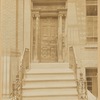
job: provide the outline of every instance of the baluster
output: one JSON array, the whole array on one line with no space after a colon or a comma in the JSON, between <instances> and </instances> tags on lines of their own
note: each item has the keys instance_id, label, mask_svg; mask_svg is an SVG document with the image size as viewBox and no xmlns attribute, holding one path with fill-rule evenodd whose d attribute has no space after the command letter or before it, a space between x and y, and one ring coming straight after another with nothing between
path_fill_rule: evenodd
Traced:
<instances>
[{"instance_id":1,"label":"baluster","mask_svg":"<svg viewBox=\"0 0 100 100\"><path fill-rule=\"evenodd\" d=\"M78 80L78 90L79 96L79 100L88 100L87 95L87 86L86 82L83 77L83 73L80 73L80 80Z\"/></svg>"},{"instance_id":2,"label":"baluster","mask_svg":"<svg viewBox=\"0 0 100 100\"><path fill-rule=\"evenodd\" d=\"M22 100L22 87L24 75L27 68L29 68L29 49L25 49L25 51L23 55L22 62L19 68L18 74L16 76L16 80L12 85L12 90L13 88L12 92L12 96L11 94L12 97L12 100Z\"/></svg>"}]
</instances>

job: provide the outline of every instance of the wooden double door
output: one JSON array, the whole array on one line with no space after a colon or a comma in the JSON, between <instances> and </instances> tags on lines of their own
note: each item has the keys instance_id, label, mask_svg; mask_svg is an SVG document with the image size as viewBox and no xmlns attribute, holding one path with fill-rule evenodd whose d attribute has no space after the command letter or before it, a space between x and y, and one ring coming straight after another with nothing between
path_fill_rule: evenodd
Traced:
<instances>
[{"instance_id":1,"label":"wooden double door","mask_svg":"<svg viewBox=\"0 0 100 100\"><path fill-rule=\"evenodd\" d=\"M51 17L43 17L45 18L41 18L40 21L40 39L39 37L40 41L39 39L40 43L39 50L40 57L38 58L40 58L40 62L49 62L47 63L52 62L57 62L58 57L57 56L57 42L58 38L57 40L58 36L58 22L57 18Z\"/></svg>"}]
</instances>

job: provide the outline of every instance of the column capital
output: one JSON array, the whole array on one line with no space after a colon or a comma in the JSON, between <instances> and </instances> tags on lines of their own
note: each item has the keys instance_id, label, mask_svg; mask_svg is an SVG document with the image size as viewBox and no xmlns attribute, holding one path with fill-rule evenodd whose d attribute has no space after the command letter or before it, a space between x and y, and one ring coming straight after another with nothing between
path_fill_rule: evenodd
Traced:
<instances>
[{"instance_id":1,"label":"column capital","mask_svg":"<svg viewBox=\"0 0 100 100\"><path fill-rule=\"evenodd\" d=\"M33 12L32 13L32 17L37 17L35 18L40 17L40 15L39 11L35 11Z\"/></svg>"},{"instance_id":2,"label":"column capital","mask_svg":"<svg viewBox=\"0 0 100 100\"><path fill-rule=\"evenodd\" d=\"M58 14L59 17L62 17L63 15L62 11L61 13L60 11Z\"/></svg>"},{"instance_id":3,"label":"column capital","mask_svg":"<svg viewBox=\"0 0 100 100\"><path fill-rule=\"evenodd\" d=\"M40 13L38 12L36 12L35 15L35 17L40 17Z\"/></svg>"}]
</instances>

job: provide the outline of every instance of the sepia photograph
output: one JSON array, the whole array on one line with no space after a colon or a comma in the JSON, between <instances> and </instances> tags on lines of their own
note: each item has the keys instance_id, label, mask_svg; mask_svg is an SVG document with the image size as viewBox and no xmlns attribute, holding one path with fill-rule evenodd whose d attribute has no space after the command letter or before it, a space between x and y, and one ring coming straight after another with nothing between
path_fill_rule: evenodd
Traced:
<instances>
[{"instance_id":1,"label":"sepia photograph","mask_svg":"<svg viewBox=\"0 0 100 100\"><path fill-rule=\"evenodd\" d=\"M100 19L100 0L0 0L0 100L100 100L100 63L100 31L99 27Z\"/></svg>"}]
</instances>

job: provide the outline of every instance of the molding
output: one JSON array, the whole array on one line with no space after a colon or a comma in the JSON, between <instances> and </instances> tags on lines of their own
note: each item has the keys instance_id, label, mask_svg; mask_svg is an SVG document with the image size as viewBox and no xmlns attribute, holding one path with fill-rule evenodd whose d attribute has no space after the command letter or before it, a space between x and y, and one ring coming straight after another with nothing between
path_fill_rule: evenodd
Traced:
<instances>
[{"instance_id":1,"label":"molding","mask_svg":"<svg viewBox=\"0 0 100 100\"><path fill-rule=\"evenodd\" d=\"M38 4L43 4L41 3L50 4L59 4L64 3L68 0L32 0L33 3Z\"/></svg>"},{"instance_id":2,"label":"molding","mask_svg":"<svg viewBox=\"0 0 100 100\"><path fill-rule=\"evenodd\" d=\"M94 43L88 43L83 47L86 49L98 49L98 47L97 43L92 44Z\"/></svg>"},{"instance_id":3,"label":"molding","mask_svg":"<svg viewBox=\"0 0 100 100\"><path fill-rule=\"evenodd\" d=\"M22 55L20 54L22 53L18 52L11 51L10 54L10 56L16 57L20 57Z\"/></svg>"},{"instance_id":4,"label":"molding","mask_svg":"<svg viewBox=\"0 0 100 100\"><path fill-rule=\"evenodd\" d=\"M63 14L61 15L66 16L67 9L55 9L57 10L51 9L52 10L44 9L46 10L38 9L34 9L36 10L31 10L33 18L36 14L38 14L42 17L48 16L52 16L53 18L53 16L58 17L59 14Z\"/></svg>"}]
</instances>

